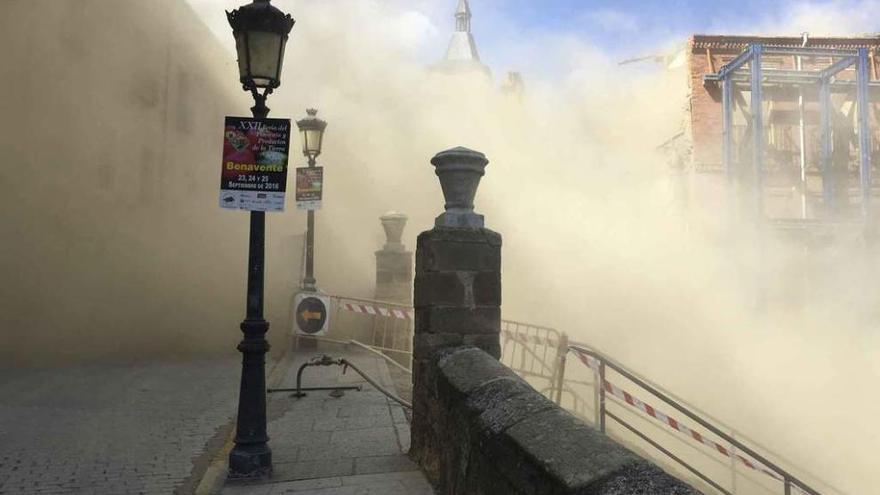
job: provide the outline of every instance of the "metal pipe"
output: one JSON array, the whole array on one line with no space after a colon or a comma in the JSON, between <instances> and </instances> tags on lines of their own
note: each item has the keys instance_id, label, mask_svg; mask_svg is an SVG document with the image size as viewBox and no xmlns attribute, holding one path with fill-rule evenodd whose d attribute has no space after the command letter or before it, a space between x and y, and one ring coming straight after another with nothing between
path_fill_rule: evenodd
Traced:
<instances>
[{"instance_id":1,"label":"metal pipe","mask_svg":"<svg viewBox=\"0 0 880 495\"><path fill-rule=\"evenodd\" d=\"M831 111L831 103L829 83L829 79L823 79L820 84L819 94L820 106L820 165L822 177L823 189L823 200L825 204L826 213L831 217L834 205L833 188L833 179L831 167L831 155L833 143L831 134L832 130L830 125Z\"/></svg>"},{"instance_id":2,"label":"metal pipe","mask_svg":"<svg viewBox=\"0 0 880 495\"><path fill-rule=\"evenodd\" d=\"M412 409L412 404L400 398L383 387L352 363L343 358L340 360L353 369L362 377L379 391L405 408Z\"/></svg>"},{"instance_id":3,"label":"metal pipe","mask_svg":"<svg viewBox=\"0 0 880 495\"><path fill-rule=\"evenodd\" d=\"M556 394L556 404L560 406L563 392L566 366L569 342L567 334L563 333L560 337L559 344L557 348L557 364L555 390Z\"/></svg>"},{"instance_id":4,"label":"metal pipe","mask_svg":"<svg viewBox=\"0 0 880 495\"><path fill-rule=\"evenodd\" d=\"M316 356L316 357L300 366L297 372L296 389L294 396L299 397L306 396L302 391L301 382L303 372L307 366L329 366L336 365L344 367L343 372L350 367L381 393L398 403L407 408L412 409L412 404L402 399L395 394L389 391L351 362L344 358L339 358L335 359L327 355ZM346 387L329 387L325 390L342 390L347 389Z\"/></svg>"},{"instance_id":5,"label":"metal pipe","mask_svg":"<svg viewBox=\"0 0 880 495\"><path fill-rule=\"evenodd\" d=\"M357 346L370 352L384 359L389 363L397 367L408 374L412 374L412 371L381 352L380 352L373 348L356 340L350 340L349 343L353 345ZM404 350L399 352L405 352Z\"/></svg>"},{"instance_id":6,"label":"metal pipe","mask_svg":"<svg viewBox=\"0 0 880 495\"><path fill-rule=\"evenodd\" d=\"M317 366L344 365L342 359L334 360L329 355L322 355L314 358L300 366L297 372L296 379L296 387L294 390L294 397L303 397L307 394L303 393L304 389L301 385L302 375L306 367ZM350 388L346 386L341 386L337 387L321 387L320 390L345 390Z\"/></svg>"},{"instance_id":7,"label":"metal pipe","mask_svg":"<svg viewBox=\"0 0 880 495\"><path fill-rule=\"evenodd\" d=\"M751 105L753 125L752 126L753 136L752 140L753 150L754 189L755 197L756 221L760 223L763 212L763 161L764 143L762 83L762 61L763 45L755 44L750 47L752 53L751 62Z\"/></svg>"},{"instance_id":8,"label":"metal pipe","mask_svg":"<svg viewBox=\"0 0 880 495\"><path fill-rule=\"evenodd\" d=\"M732 100L732 81L726 76L722 81L722 160L724 169L726 173L728 185L730 189L733 185L733 181L734 177L732 165L732 119L733 115Z\"/></svg>"},{"instance_id":9,"label":"metal pipe","mask_svg":"<svg viewBox=\"0 0 880 495\"><path fill-rule=\"evenodd\" d=\"M599 402L598 406L599 424L599 428L600 432L605 433L606 431L606 422L605 418L607 413L606 409L605 386L606 388L605 379L605 364L604 360L600 360L598 376L599 374Z\"/></svg>"},{"instance_id":10,"label":"metal pipe","mask_svg":"<svg viewBox=\"0 0 880 495\"><path fill-rule=\"evenodd\" d=\"M863 48L859 50L857 69L858 134L859 144L860 172L860 183L862 198L862 214L867 223L870 219L870 204L872 183L871 178L871 155L870 130L868 121L870 110L868 104L868 81L869 77L868 68L869 59L867 49Z\"/></svg>"},{"instance_id":11,"label":"metal pipe","mask_svg":"<svg viewBox=\"0 0 880 495\"><path fill-rule=\"evenodd\" d=\"M828 49L819 49L809 48L811 49L799 48L777 47L768 46L764 49L764 53L770 55L784 55L795 56L820 57L833 57L856 56L858 51L852 50Z\"/></svg>"},{"instance_id":12,"label":"metal pipe","mask_svg":"<svg viewBox=\"0 0 880 495\"><path fill-rule=\"evenodd\" d=\"M801 190L801 219L807 219L807 190L806 171L807 167L806 160L806 139L805 116L805 104L803 87L798 86L799 131L800 184ZM799 72L803 70L802 56L796 56L796 70ZM803 38L802 47L806 46L809 40L809 33L805 32L801 34Z\"/></svg>"},{"instance_id":13,"label":"metal pipe","mask_svg":"<svg viewBox=\"0 0 880 495\"><path fill-rule=\"evenodd\" d=\"M764 70L763 77L764 84L774 84L778 85L789 84L812 85L817 84L821 82L821 78L817 76L810 76L794 77L789 75L769 74ZM854 80L844 80L836 79L831 82L831 87L835 93L844 93L851 90L858 83ZM729 77L735 85L749 85L751 80L749 73L730 75ZM868 84L869 89L876 91L880 86L880 82L873 81ZM706 77L705 80L715 82L722 80L719 78L710 78Z\"/></svg>"}]
</instances>

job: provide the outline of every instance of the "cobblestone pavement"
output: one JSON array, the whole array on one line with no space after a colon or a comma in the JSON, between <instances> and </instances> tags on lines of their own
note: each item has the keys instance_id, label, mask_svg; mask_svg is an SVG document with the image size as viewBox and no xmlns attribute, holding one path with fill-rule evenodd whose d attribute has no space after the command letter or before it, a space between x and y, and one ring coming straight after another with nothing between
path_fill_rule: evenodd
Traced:
<instances>
[{"instance_id":1,"label":"cobblestone pavement","mask_svg":"<svg viewBox=\"0 0 880 495\"><path fill-rule=\"evenodd\" d=\"M274 495L287 494L310 495L427 495L434 493L423 475L407 456L410 438L409 423L403 408L384 396L351 369L344 376L339 366L305 368L302 386L363 385L363 391L346 391L343 397L333 398L325 391L310 392L302 399L293 398L290 393L271 393L269 405L270 416L269 433L273 457L274 471L271 479L257 483L228 482L222 491L222 495ZM297 368L318 351L336 357L345 357L388 389L394 390L394 384L384 360L368 353L338 346L317 351L295 353L283 381L283 387L295 387Z\"/></svg>"},{"instance_id":2,"label":"cobblestone pavement","mask_svg":"<svg viewBox=\"0 0 880 495\"><path fill-rule=\"evenodd\" d=\"M165 494L190 492L208 461L208 451L221 448L229 433L234 413L240 365L238 359L230 355L227 359L154 362L133 364L90 364L51 369L0 369L0 495L86 494L90 495Z\"/></svg>"}]
</instances>

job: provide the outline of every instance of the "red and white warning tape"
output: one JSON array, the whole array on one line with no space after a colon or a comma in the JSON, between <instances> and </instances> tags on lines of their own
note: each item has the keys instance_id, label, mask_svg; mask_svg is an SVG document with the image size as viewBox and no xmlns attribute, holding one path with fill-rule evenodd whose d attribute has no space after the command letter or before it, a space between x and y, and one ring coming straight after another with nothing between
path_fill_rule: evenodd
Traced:
<instances>
[{"instance_id":1,"label":"red and white warning tape","mask_svg":"<svg viewBox=\"0 0 880 495\"><path fill-rule=\"evenodd\" d=\"M377 316L390 317L398 319L414 320L414 313L412 309L404 309L361 303L342 301L340 303L343 309L352 312Z\"/></svg>"},{"instance_id":2,"label":"red and white warning tape","mask_svg":"<svg viewBox=\"0 0 880 495\"><path fill-rule=\"evenodd\" d=\"M691 429L677 420L638 399L631 394L604 379L603 388L609 393L648 416L653 418L674 430L696 441L713 449L727 457L733 457L750 469L761 472L783 483L783 478L759 462L751 460L733 452L728 448L710 439ZM581 362L598 373L599 361L575 348L571 348Z\"/></svg>"}]
</instances>

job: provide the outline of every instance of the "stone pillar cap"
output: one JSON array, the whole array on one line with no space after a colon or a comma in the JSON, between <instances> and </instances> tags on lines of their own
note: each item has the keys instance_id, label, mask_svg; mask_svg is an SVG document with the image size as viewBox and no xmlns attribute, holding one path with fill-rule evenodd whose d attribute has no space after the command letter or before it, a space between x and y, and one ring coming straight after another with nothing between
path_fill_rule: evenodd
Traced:
<instances>
[{"instance_id":1,"label":"stone pillar cap","mask_svg":"<svg viewBox=\"0 0 880 495\"><path fill-rule=\"evenodd\" d=\"M431 164L435 166L451 158L470 160L483 162L483 165L488 164L488 160L485 154L462 146L458 146L438 153L431 159Z\"/></svg>"},{"instance_id":2,"label":"stone pillar cap","mask_svg":"<svg viewBox=\"0 0 880 495\"><path fill-rule=\"evenodd\" d=\"M408 215L392 210L387 212L380 217L381 220L404 219L408 219Z\"/></svg>"},{"instance_id":3,"label":"stone pillar cap","mask_svg":"<svg viewBox=\"0 0 880 495\"><path fill-rule=\"evenodd\" d=\"M440 181L445 201L445 212L435 219L435 227L444 227L478 229L484 227L484 217L474 212L474 200L481 178L485 173L485 168L489 162L483 153L463 147L456 147L438 153L431 160L431 164L435 166L435 172Z\"/></svg>"}]
</instances>

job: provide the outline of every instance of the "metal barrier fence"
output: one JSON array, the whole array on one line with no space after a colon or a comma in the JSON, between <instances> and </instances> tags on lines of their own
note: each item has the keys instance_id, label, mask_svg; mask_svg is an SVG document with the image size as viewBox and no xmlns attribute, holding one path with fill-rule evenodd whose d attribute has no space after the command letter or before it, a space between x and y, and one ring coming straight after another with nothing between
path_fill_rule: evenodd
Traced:
<instances>
[{"instance_id":1,"label":"metal barrier fence","mask_svg":"<svg viewBox=\"0 0 880 495\"><path fill-rule=\"evenodd\" d=\"M412 307L407 305L352 297L329 295L331 303L329 308L330 320L327 333L322 336L305 336L295 335L295 345L299 346L301 340L311 340L347 344L354 340L384 354L407 369L411 369L414 315Z\"/></svg>"},{"instance_id":2,"label":"metal barrier fence","mask_svg":"<svg viewBox=\"0 0 880 495\"><path fill-rule=\"evenodd\" d=\"M689 481L706 493L729 495L770 495L800 493L810 495L843 495L842 491L813 477L796 474L791 464L761 445L726 427L722 423L585 344L570 341L567 335L552 328L509 320L501 320L501 361L547 397L603 432ZM320 337L297 337L336 343L362 345L382 354L403 368L411 370L414 312L411 306L359 298L331 296L331 316L328 333Z\"/></svg>"},{"instance_id":3,"label":"metal barrier fence","mask_svg":"<svg viewBox=\"0 0 880 495\"><path fill-rule=\"evenodd\" d=\"M690 478L695 477L704 492L729 495L742 494L783 494L800 493L811 495L842 495L840 490L815 478L794 474L790 465L764 447L728 428L723 427L721 422L702 412L602 354L582 344L572 343L567 350L583 364L580 370L569 368L569 372L584 371L593 377L593 416L583 418L591 422L601 431L612 436L670 469ZM609 418L617 428L610 428Z\"/></svg>"}]
</instances>

